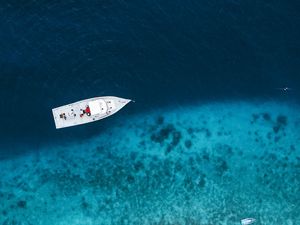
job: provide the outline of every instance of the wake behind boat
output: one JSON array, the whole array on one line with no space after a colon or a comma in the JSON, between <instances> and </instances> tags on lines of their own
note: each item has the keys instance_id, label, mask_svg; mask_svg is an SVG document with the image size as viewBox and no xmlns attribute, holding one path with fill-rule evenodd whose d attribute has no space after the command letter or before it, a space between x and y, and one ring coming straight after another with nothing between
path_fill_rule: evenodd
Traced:
<instances>
[{"instance_id":1,"label":"wake behind boat","mask_svg":"<svg viewBox=\"0 0 300 225\"><path fill-rule=\"evenodd\" d=\"M56 129L79 125L92 122L103 119L116 113L128 103L133 100L110 96L99 97L91 98L80 101L59 107L52 109L52 111L55 123Z\"/></svg>"}]
</instances>

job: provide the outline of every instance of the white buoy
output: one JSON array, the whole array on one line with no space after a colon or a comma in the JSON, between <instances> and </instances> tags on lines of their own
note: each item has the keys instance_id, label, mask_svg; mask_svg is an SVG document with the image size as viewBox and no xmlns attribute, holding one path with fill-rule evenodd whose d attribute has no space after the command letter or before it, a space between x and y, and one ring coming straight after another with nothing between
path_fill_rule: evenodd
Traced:
<instances>
[{"instance_id":1,"label":"white buoy","mask_svg":"<svg viewBox=\"0 0 300 225\"><path fill-rule=\"evenodd\" d=\"M241 220L241 225L248 225L253 223L257 220L253 218L246 218Z\"/></svg>"}]
</instances>

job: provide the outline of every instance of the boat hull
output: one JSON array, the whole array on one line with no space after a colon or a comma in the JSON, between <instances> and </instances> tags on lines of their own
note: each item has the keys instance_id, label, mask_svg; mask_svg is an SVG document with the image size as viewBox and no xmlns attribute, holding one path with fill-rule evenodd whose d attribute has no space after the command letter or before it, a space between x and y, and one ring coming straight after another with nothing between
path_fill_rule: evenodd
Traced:
<instances>
[{"instance_id":1,"label":"boat hull","mask_svg":"<svg viewBox=\"0 0 300 225\"><path fill-rule=\"evenodd\" d=\"M79 101L66 105L54 108L52 110L53 115L56 129L64 128L68 127L75 126L97 121L103 119L112 115L119 111L122 108L132 100L111 96L104 96L100 97L91 98Z\"/></svg>"}]
</instances>

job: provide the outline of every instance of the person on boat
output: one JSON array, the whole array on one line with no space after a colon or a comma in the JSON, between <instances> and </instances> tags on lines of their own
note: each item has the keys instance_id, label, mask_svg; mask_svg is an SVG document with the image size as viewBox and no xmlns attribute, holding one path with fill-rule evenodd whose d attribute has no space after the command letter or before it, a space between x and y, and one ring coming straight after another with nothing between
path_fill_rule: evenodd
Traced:
<instances>
[{"instance_id":1,"label":"person on boat","mask_svg":"<svg viewBox=\"0 0 300 225\"><path fill-rule=\"evenodd\" d=\"M74 113L74 109L71 109L71 115L75 117L76 117L76 114Z\"/></svg>"},{"instance_id":2,"label":"person on boat","mask_svg":"<svg viewBox=\"0 0 300 225\"><path fill-rule=\"evenodd\" d=\"M91 112L89 107L88 104L85 110L85 113L89 116L91 116Z\"/></svg>"},{"instance_id":3,"label":"person on boat","mask_svg":"<svg viewBox=\"0 0 300 225\"><path fill-rule=\"evenodd\" d=\"M86 112L84 111L86 110L81 109L79 110L83 113L80 114L80 117L83 117Z\"/></svg>"},{"instance_id":4,"label":"person on boat","mask_svg":"<svg viewBox=\"0 0 300 225\"><path fill-rule=\"evenodd\" d=\"M61 113L60 115L60 119L61 118L66 120L66 116L65 113Z\"/></svg>"}]
</instances>

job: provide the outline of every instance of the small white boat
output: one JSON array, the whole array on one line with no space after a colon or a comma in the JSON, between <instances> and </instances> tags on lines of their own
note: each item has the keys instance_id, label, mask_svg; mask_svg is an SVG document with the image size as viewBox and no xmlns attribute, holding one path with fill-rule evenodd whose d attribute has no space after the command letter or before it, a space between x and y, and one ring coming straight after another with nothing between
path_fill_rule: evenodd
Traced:
<instances>
[{"instance_id":1,"label":"small white boat","mask_svg":"<svg viewBox=\"0 0 300 225\"><path fill-rule=\"evenodd\" d=\"M246 218L241 220L241 225L248 225L253 223L257 220L253 218Z\"/></svg>"},{"instance_id":2,"label":"small white boat","mask_svg":"<svg viewBox=\"0 0 300 225\"><path fill-rule=\"evenodd\" d=\"M56 129L79 125L88 123L103 119L116 113L117 112L132 100L111 96L106 96L102 97L98 97L87 99L52 109L52 111L55 123Z\"/></svg>"}]
</instances>

